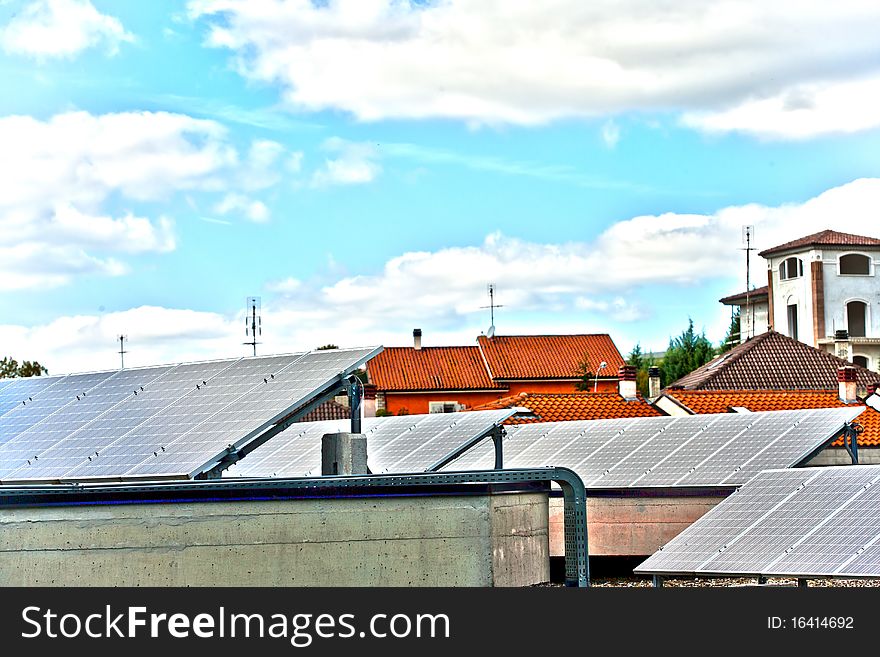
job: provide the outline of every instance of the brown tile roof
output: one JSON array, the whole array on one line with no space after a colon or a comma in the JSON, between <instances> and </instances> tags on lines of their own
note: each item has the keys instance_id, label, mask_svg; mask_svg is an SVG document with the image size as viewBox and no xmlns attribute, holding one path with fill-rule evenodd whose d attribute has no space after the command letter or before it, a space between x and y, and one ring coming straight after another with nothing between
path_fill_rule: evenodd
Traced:
<instances>
[{"instance_id":1,"label":"brown tile roof","mask_svg":"<svg viewBox=\"0 0 880 657\"><path fill-rule=\"evenodd\" d=\"M311 422L329 420L349 419L351 415L349 407L339 403L334 400L330 400L319 405L312 411L301 418L298 422Z\"/></svg>"},{"instance_id":2,"label":"brown tile roof","mask_svg":"<svg viewBox=\"0 0 880 657\"><path fill-rule=\"evenodd\" d=\"M754 412L816 408L830 408L847 406L834 391L800 390L783 391L777 390L713 390L709 391L675 390L665 390L666 394L697 414L724 413L732 407L742 407ZM858 439L859 445L880 446L880 412L867 406L864 412L854 420L865 429ZM842 446L842 440L833 444ZM864 406L863 402L858 402L859 406Z\"/></svg>"},{"instance_id":3,"label":"brown tile roof","mask_svg":"<svg viewBox=\"0 0 880 657\"><path fill-rule=\"evenodd\" d=\"M664 414L640 398L629 402L616 393L522 393L504 398L467 410L492 410L516 407L526 407L539 417L535 419L510 418L504 424L515 424L539 422L608 419L619 418L659 416Z\"/></svg>"},{"instance_id":4,"label":"brown tile roof","mask_svg":"<svg viewBox=\"0 0 880 657\"><path fill-rule=\"evenodd\" d=\"M839 246L880 247L880 239L829 230L825 230L820 232L810 235L761 251L759 255L763 257L791 250L810 248L816 246Z\"/></svg>"},{"instance_id":5,"label":"brown tile roof","mask_svg":"<svg viewBox=\"0 0 880 657\"><path fill-rule=\"evenodd\" d=\"M746 300L747 292L743 292L719 299L720 303L727 305L739 305ZM763 286L763 287L752 289L748 294L750 300L754 300L762 296L769 297L769 286Z\"/></svg>"},{"instance_id":6,"label":"brown tile roof","mask_svg":"<svg viewBox=\"0 0 880 657\"><path fill-rule=\"evenodd\" d=\"M490 379L478 346L461 346L457 347L424 347L417 350L411 347L389 347L368 362L367 366L370 382L382 391L455 390L483 390L504 388Z\"/></svg>"},{"instance_id":7,"label":"brown tile roof","mask_svg":"<svg viewBox=\"0 0 880 657\"><path fill-rule=\"evenodd\" d=\"M849 365L855 367L858 385L867 387L871 383L880 382L880 374L857 366L833 355L792 339L774 331L769 331L752 338L667 386L668 389L713 390L838 390L837 370L840 366Z\"/></svg>"},{"instance_id":8,"label":"brown tile roof","mask_svg":"<svg viewBox=\"0 0 880 657\"><path fill-rule=\"evenodd\" d=\"M626 363L611 339L606 333L586 335L496 336L492 337L480 336L478 341L494 380L576 378L578 364L586 359L591 372L595 374L601 362L607 362L607 367L602 372L600 378L617 378L619 368Z\"/></svg>"}]
</instances>

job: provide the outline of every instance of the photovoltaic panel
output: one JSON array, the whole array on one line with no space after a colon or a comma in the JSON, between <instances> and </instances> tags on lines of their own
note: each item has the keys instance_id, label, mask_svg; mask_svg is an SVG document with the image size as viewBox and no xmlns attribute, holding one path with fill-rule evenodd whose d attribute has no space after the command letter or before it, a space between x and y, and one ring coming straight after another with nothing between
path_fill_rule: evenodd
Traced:
<instances>
[{"instance_id":1,"label":"photovoltaic panel","mask_svg":"<svg viewBox=\"0 0 880 657\"><path fill-rule=\"evenodd\" d=\"M362 419L362 431L367 437L368 466L372 473L400 473L424 471L468 443L486 435L516 411L510 409L495 411L479 411L463 413L415 415ZM229 470L229 475L254 477L279 476L303 476L319 474L321 470L321 440L325 433L350 431L350 420L329 421L295 424L257 449Z\"/></svg>"},{"instance_id":2,"label":"photovoltaic panel","mask_svg":"<svg viewBox=\"0 0 880 657\"><path fill-rule=\"evenodd\" d=\"M93 389L116 372L99 372L95 373L71 375L62 378L55 383L45 387L28 400L8 411L0 417L0 433L9 437L5 442L39 423L51 422L54 414L64 407L86 397Z\"/></svg>"},{"instance_id":3,"label":"photovoltaic panel","mask_svg":"<svg viewBox=\"0 0 880 657\"><path fill-rule=\"evenodd\" d=\"M9 472L0 469L0 479L49 479L60 478L79 469L108 463L112 453L107 452L131 431L159 414L170 405L209 381L219 372L236 363L238 359L127 370L108 380L44 430L25 434L0 452L0 463L15 465L16 469Z\"/></svg>"},{"instance_id":4,"label":"photovoltaic panel","mask_svg":"<svg viewBox=\"0 0 880 657\"><path fill-rule=\"evenodd\" d=\"M44 376L11 379L0 391L0 419L12 410L28 402L42 391L63 380L64 376L49 377ZM0 423L0 440L3 439L2 423Z\"/></svg>"},{"instance_id":5,"label":"photovoltaic panel","mask_svg":"<svg viewBox=\"0 0 880 657\"><path fill-rule=\"evenodd\" d=\"M125 371L108 377L77 402L65 405L50 416L52 421L42 420L46 433L29 430L20 434L28 439L0 445L0 478L5 482L41 480L73 480L108 477L119 478L150 476L194 476L201 466L218 461L228 446L241 446L267 428L306 405L314 397L341 384L342 379L380 349L353 350L329 350L282 356L238 359Z\"/></svg>"},{"instance_id":6,"label":"photovoltaic panel","mask_svg":"<svg viewBox=\"0 0 880 657\"><path fill-rule=\"evenodd\" d=\"M863 407L754 413L705 415L568 422L539 423L506 427L508 434L504 441L504 467L531 467L564 466L576 471L589 488L696 486L739 486L763 466L792 467L834 440ZM492 467L493 454L484 449L477 454L466 454L443 469L450 470Z\"/></svg>"},{"instance_id":7,"label":"photovoltaic panel","mask_svg":"<svg viewBox=\"0 0 880 657\"><path fill-rule=\"evenodd\" d=\"M819 577L880 577L880 562L877 558L880 541L880 466L845 466L839 467L763 471L675 538L636 569L636 573L669 575L728 575Z\"/></svg>"}]
</instances>

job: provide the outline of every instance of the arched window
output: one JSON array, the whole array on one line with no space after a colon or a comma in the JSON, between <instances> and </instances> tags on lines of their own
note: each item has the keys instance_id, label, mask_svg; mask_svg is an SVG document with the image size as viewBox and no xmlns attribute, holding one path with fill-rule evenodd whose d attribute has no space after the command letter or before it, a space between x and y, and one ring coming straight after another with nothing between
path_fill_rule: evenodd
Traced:
<instances>
[{"instance_id":1,"label":"arched window","mask_svg":"<svg viewBox=\"0 0 880 657\"><path fill-rule=\"evenodd\" d=\"M787 280L799 277L803 275L803 262L799 259L795 257L790 257L782 262L779 267L779 272L780 280Z\"/></svg>"},{"instance_id":2,"label":"arched window","mask_svg":"<svg viewBox=\"0 0 880 657\"><path fill-rule=\"evenodd\" d=\"M867 315L867 304L861 301L851 301L846 304L847 329L850 337L866 337Z\"/></svg>"},{"instance_id":3,"label":"arched window","mask_svg":"<svg viewBox=\"0 0 880 657\"><path fill-rule=\"evenodd\" d=\"M844 275L870 275L871 269L871 264L870 259L867 255L853 253L841 256L839 260L839 274Z\"/></svg>"},{"instance_id":4,"label":"arched window","mask_svg":"<svg viewBox=\"0 0 880 657\"><path fill-rule=\"evenodd\" d=\"M869 366L868 357L859 355L854 355L852 359L853 364L867 369Z\"/></svg>"}]
</instances>

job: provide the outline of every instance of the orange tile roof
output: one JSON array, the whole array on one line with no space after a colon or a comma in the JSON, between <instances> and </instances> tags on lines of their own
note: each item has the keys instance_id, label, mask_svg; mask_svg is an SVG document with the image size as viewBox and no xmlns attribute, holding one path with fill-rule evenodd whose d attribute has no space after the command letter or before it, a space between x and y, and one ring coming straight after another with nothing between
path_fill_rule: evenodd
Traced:
<instances>
[{"instance_id":1,"label":"orange tile roof","mask_svg":"<svg viewBox=\"0 0 880 657\"><path fill-rule=\"evenodd\" d=\"M695 413L702 414L728 412L731 407L743 407L754 412L763 411L790 410L814 408L830 408L847 406L840 399L837 392L831 391L799 390L784 391L776 390L665 390L664 393ZM865 411L854 420L865 429L858 437L859 446L880 446L880 412L868 406ZM842 441L834 442L834 446L842 446ZM861 401L858 405L865 406Z\"/></svg>"},{"instance_id":2,"label":"orange tile roof","mask_svg":"<svg viewBox=\"0 0 880 657\"><path fill-rule=\"evenodd\" d=\"M528 393L524 392L519 394L503 398L496 401L480 405L468 410L492 410L510 408L518 406L530 409L539 418L535 419L521 419L511 418L504 424L515 424L539 422L608 419L619 418L658 416L665 415L641 398L629 402L616 393Z\"/></svg>"},{"instance_id":3,"label":"orange tile roof","mask_svg":"<svg viewBox=\"0 0 880 657\"><path fill-rule=\"evenodd\" d=\"M368 362L367 367L370 382L380 391L457 390L481 390L504 389L489 378L483 359L477 346L461 346L457 347L424 347L418 350L411 347L389 347Z\"/></svg>"},{"instance_id":4,"label":"orange tile roof","mask_svg":"<svg viewBox=\"0 0 880 657\"><path fill-rule=\"evenodd\" d=\"M807 248L815 246L850 246L880 248L880 239L840 232L832 230L824 230L762 251L758 254L762 257L791 250Z\"/></svg>"},{"instance_id":5,"label":"orange tile roof","mask_svg":"<svg viewBox=\"0 0 880 657\"><path fill-rule=\"evenodd\" d=\"M504 380L576 378L579 363L586 360L592 373L596 373L601 362L606 362L607 366L601 373L600 378L617 378L619 368L625 365L625 361L608 334L576 335L500 336L479 336L478 342L494 380Z\"/></svg>"},{"instance_id":6,"label":"orange tile roof","mask_svg":"<svg viewBox=\"0 0 880 657\"><path fill-rule=\"evenodd\" d=\"M756 301L762 297L769 297L769 285L761 287L728 296L720 299L719 302L726 305L743 305L747 298L751 301Z\"/></svg>"}]
</instances>

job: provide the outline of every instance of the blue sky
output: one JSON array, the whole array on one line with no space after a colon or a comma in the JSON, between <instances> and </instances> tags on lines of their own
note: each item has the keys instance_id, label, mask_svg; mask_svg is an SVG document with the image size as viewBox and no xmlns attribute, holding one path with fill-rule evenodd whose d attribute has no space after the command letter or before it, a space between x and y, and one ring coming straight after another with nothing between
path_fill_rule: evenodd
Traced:
<instances>
[{"instance_id":1,"label":"blue sky","mask_svg":"<svg viewBox=\"0 0 880 657\"><path fill-rule=\"evenodd\" d=\"M127 334L132 365L244 354L243 307L246 295L263 297L264 353L314 348L319 345L409 344L412 327L422 327L426 344L467 344L488 327L486 284L498 287L498 334L609 332L625 353L637 342L658 351L693 318L717 342L729 319L718 298L746 287L738 234L743 223L754 224L761 249L828 227L877 236L880 194L880 44L874 34L880 12L872 2L813 3L681 2L672 7L635 0L617 2L452 0L414 3L394 0L126 2L87 0L0 1L0 139L0 341L5 355L41 361L53 372L114 367L116 334ZM759 260L755 285L766 276Z\"/></svg>"}]
</instances>

